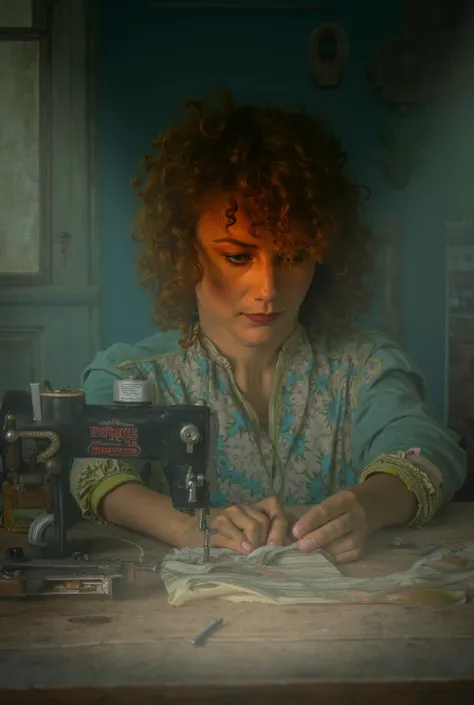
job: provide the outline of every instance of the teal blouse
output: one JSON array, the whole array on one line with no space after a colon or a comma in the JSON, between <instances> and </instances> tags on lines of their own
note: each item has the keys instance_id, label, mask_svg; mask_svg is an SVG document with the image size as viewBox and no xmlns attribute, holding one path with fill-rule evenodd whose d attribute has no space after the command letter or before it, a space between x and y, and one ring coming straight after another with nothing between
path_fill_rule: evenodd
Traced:
<instances>
[{"instance_id":1,"label":"teal blouse","mask_svg":"<svg viewBox=\"0 0 474 705\"><path fill-rule=\"evenodd\" d=\"M230 364L205 337L199 334L190 349L180 348L177 335L159 333L135 345L117 344L99 353L84 372L83 386L88 404L111 404L113 399L113 383L116 378L147 378L153 382L155 403L165 405L206 403L216 412L219 426L217 449L217 489L210 499L214 506L225 506L232 502L252 504L267 496L278 496L285 504L315 504L341 489L354 485L374 472L387 471L400 477L417 496L419 508L417 522L429 521L441 504L449 501L466 478L466 458L455 434L445 427L425 401L425 384L422 375L403 351L393 342L378 334L355 334L349 339L337 341L308 335L300 325L285 344L279 355L275 386L270 405L268 430L260 428L256 414L243 397L234 380ZM131 461L76 459L72 469L71 488L85 516L101 521L99 506L103 497L115 487L125 482L140 481L141 463ZM159 467L155 465L152 484L157 491L169 493Z\"/></svg>"}]
</instances>

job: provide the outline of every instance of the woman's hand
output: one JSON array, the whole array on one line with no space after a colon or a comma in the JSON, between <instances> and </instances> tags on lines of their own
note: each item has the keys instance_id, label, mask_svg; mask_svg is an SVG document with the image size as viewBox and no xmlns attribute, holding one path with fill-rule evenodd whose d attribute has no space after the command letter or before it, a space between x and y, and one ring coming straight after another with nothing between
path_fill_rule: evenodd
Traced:
<instances>
[{"instance_id":1,"label":"woman's hand","mask_svg":"<svg viewBox=\"0 0 474 705\"><path fill-rule=\"evenodd\" d=\"M283 507L276 497L270 497L252 506L235 504L212 513L210 522L213 533L211 543L213 547L231 549L244 555L261 546L268 545L284 545L288 530L288 521ZM201 546L203 542L202 534L195 520L184 533L180 542L181 546L192 547Z\"/></svg>"},{"instance_id":2,"label":"woman's hand","mask_svg":"<svg viewBox=\"0 0 474 705\"><path fill-rule=\"evenodd\" d=\"M370 533L366 510L360 501L356 490L345 489L328 498L318 505L311 507L296 523L293 527L292 532L295 538L299 539L299 547L301 551L306 552L316 549L323 549L329 552L339 564L355 561L361 557L367 537Z\"/></svg>"}]
</instances>

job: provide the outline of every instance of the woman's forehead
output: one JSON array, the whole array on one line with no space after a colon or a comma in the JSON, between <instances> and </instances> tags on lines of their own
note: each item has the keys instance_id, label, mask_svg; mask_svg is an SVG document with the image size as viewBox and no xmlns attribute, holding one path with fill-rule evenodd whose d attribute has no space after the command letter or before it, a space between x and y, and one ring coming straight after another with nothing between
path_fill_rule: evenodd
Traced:
<instances>
[{"instance_id":1,"label":"woman's forehead","mask_svg":"<svg viewBox=\"0 0 474 705\"><path fill-rule=\"evenodd\" d=\"M265 240L269 238L274 239L275 235L264 225L265 215L260 219L257 215L258 224L254 220L242 200L232 196L220 194L206 199L203 203L199 215L197 225L197 232L200 239L205 242L223 237L223 233L242 240L255 243L255 239ZM301 235L307 235L307 229L292 224L290 229L294 236L299 230Z\"/></svg>"},{"instance_id":2,"label":"woman's forehead","mask_svg":"<svg viewBox=\"0 0 474 705\"><path fill-rule=\"evenodd\" d=\"M228 232L230 228L233 233L244 233L248 232L251 225L251 219L240 209L235 210L229 201L219 202L221 203L215 203L202 209L198 219L198 230L204 235L207 233L216 234L216 238L220 232Z\"/></svg>"}]
</instances>

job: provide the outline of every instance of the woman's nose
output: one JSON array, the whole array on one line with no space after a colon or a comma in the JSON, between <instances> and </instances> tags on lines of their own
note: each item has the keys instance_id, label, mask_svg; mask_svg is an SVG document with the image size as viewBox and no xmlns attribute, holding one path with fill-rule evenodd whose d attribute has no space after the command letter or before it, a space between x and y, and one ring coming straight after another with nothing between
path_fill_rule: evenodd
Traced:
<instances>
[{"instance_id":1,"label":"woman's nose","mask_svg":"<svg viewBox=\"0 0 474 705\"><path fill-rule=\"evenodd\" d=\"M256 280L255 282L256 300L269 301L275 298L277 291L277 278L275 268L275 264L272 262L265 262L255 271Z\"/></svg>"}]
</instances>

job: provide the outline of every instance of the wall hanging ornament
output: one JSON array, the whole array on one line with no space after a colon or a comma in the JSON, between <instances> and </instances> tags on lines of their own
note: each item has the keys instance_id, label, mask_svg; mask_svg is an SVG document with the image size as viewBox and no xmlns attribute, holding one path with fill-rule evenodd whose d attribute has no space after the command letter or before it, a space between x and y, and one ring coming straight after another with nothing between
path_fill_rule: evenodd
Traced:
<instances>
[{"instance_id":1,"label":"wall hanging ornament","mask_svg":"<svg viewBox=\"0 0 474 705\"><path fill-rule=\"evenodd\" d=\"M350 48L347 34L341 24L326 22L317 26L310 35L308 46L308 56L310 75L312 82L319 87L333 87L339 85L343 77L344 67L350 55Z\"/></svg>"},{"instance_id":2,"label":"wall hanging ornament","mask_svg":"<svg viewBox=\"0 0 474 705\"><path fill-rule=\"evenodd\" d=\"M407 113L409 108L422 107L434 100L439 96L446 79L446 65L444 61L443 52L438 52L436 44L419 37L414 37L405 30L386 39L377 46L371 58L369 65L369 76L378 99L382 102L399 109L403 115Z\"/></svg>"}]
</instances>

